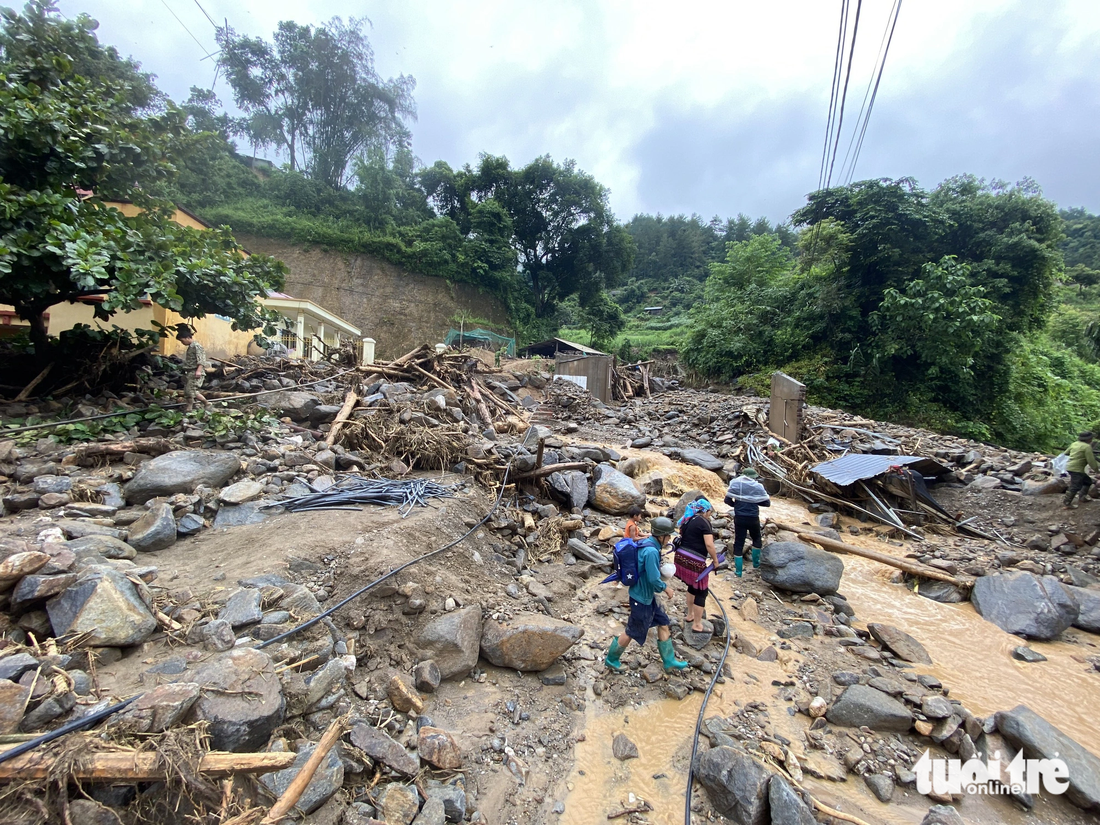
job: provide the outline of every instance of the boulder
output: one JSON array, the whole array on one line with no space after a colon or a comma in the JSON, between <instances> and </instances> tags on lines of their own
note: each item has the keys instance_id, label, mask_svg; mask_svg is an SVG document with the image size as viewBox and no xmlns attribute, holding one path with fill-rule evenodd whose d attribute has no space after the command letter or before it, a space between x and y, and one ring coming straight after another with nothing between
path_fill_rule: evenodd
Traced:
<instances>
[{"instance_id":1,"label":"boulder","mask_svg":"<svg viewBox=\"0 0 1100 825\"><path fill-rule=\"evenodd\" d=\"M633 507L645 507L646 495L638 487L632 479L620 472L609 464L598 464L593 473L594 481L590 497L590 503L599 510L614 515L624 515Z\"/></svg>"},{"instance_id":2,"label":"boulder","mask_svg":"<svg viewBox=\"0 0 1100 825\"><path fill-rule=\"evenodd\" d=\"M690 448L681 451L680 458L682 462L700 467L713 472L720 472L724 466L724 461L718 458L706 451L701 449Z\"/></svg>"},{"instance_id":3,"label":"boulder","mask_svg":"<svg viewBox=\"0 0 1100 825\"><path fill-rule=\"evenodd\" d=\"M125 647L139 644L147 639L156 629L156 620L130 580L114 569L93 565L81 572L74 584L47 602L47 612L56 635L90 633L88 645L107 647Z\"/></svg>"},{"instance_id":4,"label":"boulder","mask_svg":"<svg viewBox=\"0 0 1100 825\"><path fill-rule=\"evenodd\" d=\"M17 552L0 561L0 590L10 586L24 576L32 574L43 568L50 562L51 556L45 553L37 551L27 551L23 552Z\"/></svg>"},{"instance_id":5,"label":"boulder","mask_svg":"<svg viewBox=\"0 0 1100 825\"><path fill-rule=\"evenodd\" d=\"M227 622L234 629L259 622L263 619L262 602L262 591L255 589L242 588L234 592L229 598L224 608L219 612L218 619Z\"/></svg>"},{"instance_id":6,"label":"boulder","mask_svg":"<svg viewBox=\"0 0 1100 825\"><path fill-rule=\"evenodd\" d=\"M218 497L222 503L230 505L239 505L260 497L264 493L265 486L259 482L251 480L244 480L228 486L221 490Z\"/></svg>"},{"instance_id":7,"label":"boulder","mask_svg":"<svg viewBox=\"0 0 1100 825\"><path fill-rule=\"evenodd\" d=\"M418 729L417 750L420 758L439 769L448 770L456 770L462 767L463 762L460 748L452 735L444 730L426 725Z\"/></svg>"},{"instance_id":8,"label":"boulder","mask_svg":"<svg viewBox=\"0 0 1100 825\"><path fill-rule=\"evenodd\" d=\"M872 636L883 645L893 652L896 657L904 661L917 664L931 664L932 660L923 646L915 638L893 626L879 623L868 623L868 629Z\"/></svg>"},{"instance_id":9,"label":"boulder","mask_svg":"<svg viewBox=\"0 0 1100 825\"><path fill-rule=\"evenodd\" d=\"M764 546L761 555L760 573L763 580L778 588L797 593L816 593L823 596L835 594L839 588L844 568L843 561L835 555L799 542L774 542Z\"/></svg>"},{"instance_id":10,"label":"boulder","mask_svg":"<svg viewBox=\"0 0 1100 825\"><path fill-rule=\"evenodd\" d=\"M23 613L38 604L60 593L76 582L77 574L45 575L34 574L23 578L15 588L11 595L10 610L15 613Z\"/></svg>"},{"instance_id":11,"label":"boulder","mask_svg":"<svg viewBox=\"0 0 1100 825\"><path fill-rule=\"evenodd\" d=\"M768 797L770 812L770 825L817 825L817 821L810 808L805 801L782 776L776 774L771 777L768 786Z\"/></svg>"},{"instance_id":12,"label":"boulder","mask_svg":"<svg viewBox=\"0 0 1100 825\"><path fill-rule=\"evenodd\" d=\"M504 621L488 620L484 623L481 640L481 654L496 666L522 671L543 671L584 635L584 629L546 615L521 612Z\"/></svg>"},{"instance_id":13,"label":"boulder","mask_svg":"<svg viewBox=\"0 0 1100 825\"><path fill-rule=\"evenodd\" d=\"M130 734L158 733L167 730L184 718L198 699L200 694L200 686L193 682L179 682L159 686L137 698L135 702L120 713L109 723L111 728Z\"/></svg>"},{"instance_id":14,"label":"boulder","mask_svg":"<svg viewBox=\"0 0 1100 825\"><path fill-rule=\"evenodd\" d=\"M177 528L172 508L166 502L154 505L140 518L130 526L128 541L129 545L139 552L152 552L164 549L175 543L177 536Z\"/></svg>"},{"instance_id":15,"label":"boulder","mask_svg":"<svg viewBox=\"0 0 1100 825\"><path fill-rule=\"evenodd\" d=\"M261 509L263 505L271 503L263 500L249 502L239 505L226 505L219 508L214 520L213 527L218 528L240 526L261 523L274 511Z\"/></svg>"},{"instance_id":16,"label":"boulder","mask_svg":"<svg viewBox=\"0 0 1100 825\"><path fill-rule=\"evenodd\" d=\"M349 736L351 743L365 753L372 759L385 765L393 771L406 776L414 776L418 773L420 766L418 759L409 754L401 745L384 732L362 722L352 725Z\"/></svg>"},{"instance_id":17,"label":"boulder","mask_svg":"<svg viewBox=\"0 0 1100 825\"><path fill-rule=\"evenodd\" d=\"M392 782L381 787L377 795L377 804L386 825L410 825L416 817L419 811L420 800L419 793L415 785L406 785L396 782Z\"/></svg>"},{"instance_id":18,"label":"boulder","mask_svg":"<svg viewBox=\"0 0 1100 825\"><path fill-rule=\"evenodd\" d=\"M344 781L344 767L338 748L333 748L327 753L295 806L307 815L317 810L339 790ZM261 775L260 781L277 799L283 794L316 749L316 744L310 743L299 750L291 766L283 770Z\"/></svg>"},{"instance_id":19,"label":"boulder","mask_svg":"<svg viewBox=\"0 0 1100 825\"><path fill-rule=\"evenodd\" d=\"M567 550L578 558L597 564L607 564L609 559L579 539L575 538L569 538L567 542Z\"/></svg>"},{"instance_id":20,"label":"boulder","mask_svg":"<svg viewBox=\"0 0 1100 825\"><path fill-rule=\"evenodd\" d=\"M672 518L674 524L678 523L679 519L684 515L687 505L701 497L706 498L706 494L700 490L689 490L681 495L674 508Z\"/></svg>"},{"instance_id":21,"label":"boulder","mask_svg":"<svg viewBox=\"0 0 1100 825\"><path fill-rule=\"evenodd\" d=\"M1089 811L1100 812L1100 759L1023 704L1010 711L1002 711L995 714L996 729L1013 745L1023 750L1027 759L1060 758L1065 761L1068 771L1069 786L1066 792L1067 799L1075 805Z\"/></svg>"},{"instance_id":22,"label":"boulder","mask_svg":"<svg viewBox=\"0 0 1100 825\"><path fill-rule=\"evenodd\" d=\"M132 504L143 504L155 497L165 497L180 493L192 493L198 486L221 487L241 469L240 460L232 453L213 450L184 450L170 452L154 458L141 464L133 479L124 486L124 494L126 501Z\"/></svg>"},{"instance_id":23,"label":"boulder","mask_svg":"<svg viewBox=\"0 0 1100 825\"><path fill-rule=\"evenodd\" d=\"M1065 588L1077 602L1079 606L1079 614L1073 623L1074 627L1093 633L1100 633L1100 591L1085 588L1071 585L1064 585Z\"/></svg>"},{"instance_id":24,"label":"boulder","mask_svg":"<svg viewBox=\"0 0 1100 825\"><path fill-rule=\"evenodd\" d=\"M267 394L257 398L257 403L295 421L304 421L308 420L316 407L320 404L320 400L317 396L301 391L286 391Z\"/></svg>"},{"instance_id":25,"label":"boulder","mask_svg":"<svg viewBox=\"0 0 1100 825\"><path fill-rule=\"evenodd\" d=\"M68 549L78 556L85 554L92 554L100 556L106 559L123 559L132 560L138 554L135 548L123 541L109 536L90 535L85 537L72 540L67 543Z\"/></svg>"},{"instance_id":26,"label":"boulder","mask_svg":"<svg viewBox=\"0 0 1100 825\"><path fill-rule=\"evenodd\" d=\"M583 472L578 470L552 473L547 479L550 494L572 510L582 509L587 504L589 496L589 484L587 475Z\"/></svg>"},{"instance_id":27,"label":"boulder","mask_svg":"<svg viewBox=\"0 0 1100 825\"><path fill-rule=\"evenodd\" d=\"M918 595L942 603L961 603L967 601L969 596L966 590L950 583L938 580L922 579L913 588L913 580L911 576L906 576L907 583Z\"/></svg>"},{"instance_id":28,"label":"boulder","mask_svg":"<svg viewBox=\"0 0 1100 825\"><path fill-rule=\"evenodd\" d=\"M482 613L480 605L475 604L443 615L429 622L417 636L417 645L438 667L442 680L467 675L477 663L482 633Z\"/></svg>"},{"instance_id":29,"label":"boulder","mask_svg":"<svg viewBox=\"0 0 1100 825\"><path fill-rule=\"evenodd\" d=\"M1002 574L979 577L972 588L971 600L977 612L987 620L1009 633L1031 639L1050 640L1055 638L1078 619L1079 605L1054 576L1037 576L1028 572L1017 571Z\"/></svg>"},{"instance_id":30,"label":"boulder","mask_svg":"<svg viewBox=\"0 0 1100 825\"><path fill-rule=\"evenodd\" d=\"M764 766L742 751L733 747L722 746L697 754L693 764L693 775L702 785L716 812L742 825L766 825L770 822L769 813L769 786L772 775Z\"/></svg>"},{"instance_id":31,"label":"boulder","mask_svg":"<svg viewBox=\"0 0 1100 825\"><path fill-rule=\"evenodd\" d=\"M880 691L865 685L856 684L848 687L827 711L826 718L830 723L840 726L856 728L866 726L878 732L907 732L912 725L913 717L905 705Z\"/></svg>"},{"instance_id":32,"label":"boulder","mask_svg":"<svg viewBox=\"0 0 1100 825\"><path fill-rule=\"evenodd\" d=\"M285 703L279 679L269 656L258 650L243 648L223 653L195 671L190 679L203 687L202 694L187 717L189 722L208 721L213 749L231 751L256 751L264 747L277 727L282 724L285 713Z\"/></svg>"},{"instance_id":33,"label":"boulder","mask_svg":"<svg viewBox=\"0 0 1100 825\"><path fill-rule=\"evenodd\" d=\"M967 825L955 808L949 805L932 805L922 820L920 825Z\"/></svg>"}]
</instances>

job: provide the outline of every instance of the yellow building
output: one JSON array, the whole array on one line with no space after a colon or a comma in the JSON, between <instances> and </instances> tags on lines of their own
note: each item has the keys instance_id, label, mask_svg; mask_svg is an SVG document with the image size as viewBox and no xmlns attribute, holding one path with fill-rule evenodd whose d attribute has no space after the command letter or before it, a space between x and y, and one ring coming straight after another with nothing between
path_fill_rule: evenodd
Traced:
<instances>
[{"instance_id":1,"label":"yellow building","mask_svg":"<svg viewBox=\"0 0 1100 825\"><path fill-rule=\"evenodd\" d=\"M254 332L234 331L230 319L217 315L208 315L202 318L185 318L171 310L146 300L138 310L117 313L105 324L94 317L94 306L102 298L88 297L75 302L58 304L50 308L47 318L49 334L55 336L79 324L109 329L114 326L131 331L139 329L155 330L154 322L172 328L181 323L188 323L195 331L195 339L201 343L209 356L220 359L263 352L254 344ZM338 348L346 340L351 340L365 363L373 362L374 340L362 338L361 330L312 302L280 293L273 293L260 301L285 317L285 326L279 341L290 356L319 360L330 348ZM12 306L0 305L0 335L11 334L26 326L15 314ZM175 223L191 228L206 229L210 226L184 209L177 209L173 216ZM182 354L184 349L174 337L161 338L159 352L164 355ZM127 216L138 214L140 209L130 203L112 202L105 205L117 209Z\"/></svg>"}]
</instances>

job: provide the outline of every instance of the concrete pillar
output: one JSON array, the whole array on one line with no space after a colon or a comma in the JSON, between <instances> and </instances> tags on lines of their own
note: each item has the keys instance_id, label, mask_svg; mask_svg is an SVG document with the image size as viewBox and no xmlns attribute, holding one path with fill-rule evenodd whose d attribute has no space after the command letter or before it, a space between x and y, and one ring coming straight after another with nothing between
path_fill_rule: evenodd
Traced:
<instances>
[{"instance_id":1,"label":"concrete pillar","mask_svg":"<svg viewBox=\"0 0 1100 825\"><path fill-rule=\"evenodd\" d=\"M447 350L447 345L443 343L437 343L435 346L435 350L437 355L441 355Z\"/></svg>"},{"instance_id":2,"label":"concrete pillar","mask_svg":"<svg viewBox=\"0 0 1100 825\"><path fill-rule=\"evenodd\" d=\"M376 341L372 338L367 337L362 339L362 364L373 364L375 361L375 351Z\"/></svg>"},{"instance_id":3,"label":"concrete pillar","mask_svg":"<svg viewBox=\"0 0 1100 825\"><path fill-rule=\"evenodd\" d=\"M296 338L295 347L296 357L303 358L307 358L309 354L307 350L308 343L305 336L305 315L303 311L299 311L296 320Z\"/></svg>"}]
</instances>

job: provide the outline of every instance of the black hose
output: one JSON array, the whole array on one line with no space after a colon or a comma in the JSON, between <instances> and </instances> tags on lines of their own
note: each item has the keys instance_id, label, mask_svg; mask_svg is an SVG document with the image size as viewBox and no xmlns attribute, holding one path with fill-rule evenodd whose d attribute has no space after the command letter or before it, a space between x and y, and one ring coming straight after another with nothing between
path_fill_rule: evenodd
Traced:
<instances>
[{"instance_id":1,"label":"black hose","mask_svg":"<svg viewBox=\"0 0 1100 825\"><path fill-rule=\"evenodd\" d=\"M155 406L159 409L171 409L184 406L183 402L164 405L153 405L149 407L121 410L115 412L85 417L5 429L0 429L0 435L6 435L35 430L48 429L69 424L113 418L151 410ZM288 391L332 380L355 370L357 368L350 368L334 375L290 387L282 387L272 390L264 390L216 399L211 402L216 403L254 397L265 394Z\"/></svg>"},{"instance_id":2,"label":"black hose","mask_svg":"<svg viewBox=\"0 0 1100 825\"><path fill-rule=\"evenodd\" d=\"M476 524L460 537L438 549L405 563L356 591L326 611L294 628L259 645L258 650L283 640L315 625L358 597L387 579L392 577L411 566L434 556L451 548L464 541L492 517L502 501L507 484L511 466L511 461L506 466L498 497L489 512Z\"/></svg>"},{"instance_id":3,"label":"black hose","mask_svg":"<svg viewBox=\"0 0 1100 825\"><path fill-rule=\"evenodd\" d=\"M0 753L0 763L21 755L49 742L92 725L120 711L132 703L143 694L139 694L89 715L70 722L56 729L20 744L13 748Z\"/></svg>"},{"instance_id":4,"label":"black hose","mask_svg":"<svg viewBox=\"0 0 1100 825\"><path fill-rule=\"evenodd\" d=\"M697 753L700 731L709 699L725 664L731 641L731 635L728 615L724 606L716 594L714 598L721 610L726 632L725 647L710 684L704 695L693 734L692 748L688 766L687 786L685 802L685 825L691 825L691 810L693 775L693 764Z\"/></svg>"}]
</instances>

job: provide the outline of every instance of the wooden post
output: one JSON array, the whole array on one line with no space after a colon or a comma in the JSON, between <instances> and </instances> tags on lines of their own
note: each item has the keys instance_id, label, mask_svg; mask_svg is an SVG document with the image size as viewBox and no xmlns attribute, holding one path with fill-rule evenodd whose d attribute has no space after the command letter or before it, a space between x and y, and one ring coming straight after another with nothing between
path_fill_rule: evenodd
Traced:
<instances>
[{"instance_id":1,"label":"wooden post","mask_svg":"<svg viewBox=\"0 0 1100 825\"><path fill-rule=\"evenodd\" d=\"M14 399L14 403L24 401L29 397L31 392L46 378L52 369L54 362L50 362Z\"/></svg>"},{"instance_id":2,"label":"wooden post","mask_svg":"<svg viewBox=\"0 0 1100 825\"><path fill-rule=\"evenodd\" d=\"M114 782L125 781L155 781L167 779L170 769L160 764L157 753L141 753L133 751L88 753L76 761L68 775L79 781ZM222 777L242 773L266 773L286 769L292 765L295 757L294 753L244 753L210 752L200 758L198 772L211 777ZM17 781L39 781L49 778L56 765L55 757L41 752L31 752L0 763L0 782Z\"/></svg>"},{"instance_id":3,"label":"wooden post","mask_svg":"<svg viewBox=\"0 0 1100 825\"><path fill-rule=\"evenodd\" d=\"M341 428L347 420L358 400L358 396L354 390L349 390L342 406L334 420L326 437L325 442L329 447L333 446Z\"/></svg>"},{"instance_id":4,"label":"wooden post","mask_svg":"<svg viewBox=\"0 0 1100 825\"><path fill-rule=\"evenodd\" d=\"M306 789L323 760L345 731L348 723L348 717L344 716L333 721L302 768L263 819L258 825L276 825L290 813Z\"/></svg>"}]
</instances>

